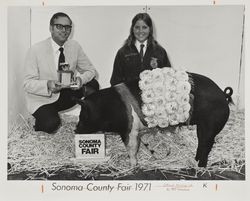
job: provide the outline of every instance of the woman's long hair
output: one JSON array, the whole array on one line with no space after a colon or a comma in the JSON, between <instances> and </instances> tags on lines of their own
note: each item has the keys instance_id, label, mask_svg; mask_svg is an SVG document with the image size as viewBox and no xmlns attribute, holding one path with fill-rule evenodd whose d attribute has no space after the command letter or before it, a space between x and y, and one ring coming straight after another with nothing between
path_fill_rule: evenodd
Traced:
<instances>
[{"instance_id":1,"label":"woman's long hair","mask_svg":"<svg viewBox=\"0 0 250 201\"><path fill-rule=\"evenodd\" d=\"M152 44L153 45L157 44L158 43L154 40L153 33L153 26L151 18L149 15L150 14L144 13L139 13L132 19L132 23L130 29L130 34L126 40L124 45L126 45L130 46L134 44L136 39L134 35L133 29L137 21L140 20L144 21L147 26L149 26L150 31L149 34L147 41L148 39L148 45Z\"/></svg>"}]
</instances>

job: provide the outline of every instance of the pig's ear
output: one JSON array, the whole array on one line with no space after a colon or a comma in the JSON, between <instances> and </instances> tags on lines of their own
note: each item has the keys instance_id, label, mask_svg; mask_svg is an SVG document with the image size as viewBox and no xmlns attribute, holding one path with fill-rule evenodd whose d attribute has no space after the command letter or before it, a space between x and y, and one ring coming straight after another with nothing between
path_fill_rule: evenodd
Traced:
<instances>
[{"instance_id":1,"label":"pig's ear","mask_svg":"<svg viewBox=\"0 0 250 201\"><path fill-rule=\"evenodd\" d=\"M72 97L72 100L76 102L76 103L80 105L84 105L84 100L74 97Z\"/></svg>"},{"instance_id":2,"label":"pig's ear","mask_svg":"<svg viewBox=\"0 0 250 201\"><path fill-rule=\"evenodd\" d=\"M79 103L77 103L81 105L81 109L80 116L81 120L86 121L87 121L89 117L89 112L88 114L89 108L88 110L87 102L83 100L79 100L81 101Z\"/></svg>"}]
</instances>

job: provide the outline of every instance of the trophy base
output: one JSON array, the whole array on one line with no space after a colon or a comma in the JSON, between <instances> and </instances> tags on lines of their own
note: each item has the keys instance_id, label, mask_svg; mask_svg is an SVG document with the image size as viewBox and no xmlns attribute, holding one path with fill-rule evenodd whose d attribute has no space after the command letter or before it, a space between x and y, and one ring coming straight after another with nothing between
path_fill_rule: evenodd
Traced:
<instances>
[{"instance_id":1,"label":"trophy base","mask_svg":"<svg viewBox=\"0 0 250 201\"><path fill-rule=\"evenodd\" d=\"M78 84L72 84L68 87L73 88L78 88L79 87Z\"/></svg>"},{"instance_id":2,"label":"trophy base","mask_svg":"<svg viewBox=\"0 0 250 201\"><path fill-rule=\"evenodd\" d=\"M62 84L62 88L78 88L80 87L76 84L73 84L65 85Z\"/></svg>"}]
</instances>

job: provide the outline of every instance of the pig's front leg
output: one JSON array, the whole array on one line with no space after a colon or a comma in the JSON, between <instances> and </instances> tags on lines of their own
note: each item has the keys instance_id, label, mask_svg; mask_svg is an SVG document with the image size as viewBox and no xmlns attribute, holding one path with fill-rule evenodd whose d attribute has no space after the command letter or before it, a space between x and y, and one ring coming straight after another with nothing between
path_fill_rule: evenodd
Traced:
<instances>
[{"instance_id":1,"label":"pig's front leg","mask_svg":"<svg viewBox=\"0 0 250 201\"><path fill-rule=\"evenodd\" d=\"M137 153L139 148L140 140L139 136L138 135L138 131L132 131L129 133L129 137L128 144L126 146L130 159L130 163L131 167L135 167L137 164Z\"/></svg>"},{"instance_id":2,"label":"pig's front leg","mask_svg":"<svg viewBox=\"0 0 250 201\"><path fill-rule=\"evenodd\" d=\"M130 159L130 164L133 168L134 167L137 165L137 153L139 148L140 142L139 130L144 127L138 116L135 112L133 108L132 107L132 112L131 110L132 116L132 126L130 132L129 132L127 137L128 139L126 145L125 143Z\"/></svg>"}]
</instances>

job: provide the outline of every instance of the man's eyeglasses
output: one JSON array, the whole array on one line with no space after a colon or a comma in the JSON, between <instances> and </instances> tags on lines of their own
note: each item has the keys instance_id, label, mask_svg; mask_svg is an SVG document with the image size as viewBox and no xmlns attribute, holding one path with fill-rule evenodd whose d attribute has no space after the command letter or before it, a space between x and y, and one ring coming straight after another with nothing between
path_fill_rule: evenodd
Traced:
<instances>
[{"instance_id":1,"label":"man's eyeglasses","mask_svg":"<svg viewBox=\"0 0 250 201\"><path fill-rule=\"evenodd\" d=\"M69 31L73 28L71 27L73 26L69 25L55 24L52 25L57 26L55 27L59 30L63 30L64 27L65 31Z\"/></svg>"}]
</instances>

